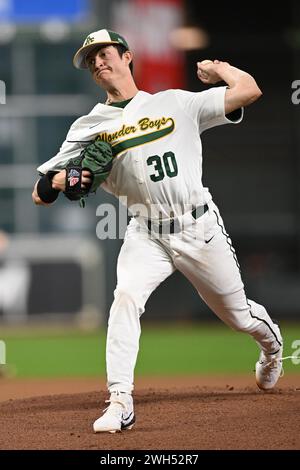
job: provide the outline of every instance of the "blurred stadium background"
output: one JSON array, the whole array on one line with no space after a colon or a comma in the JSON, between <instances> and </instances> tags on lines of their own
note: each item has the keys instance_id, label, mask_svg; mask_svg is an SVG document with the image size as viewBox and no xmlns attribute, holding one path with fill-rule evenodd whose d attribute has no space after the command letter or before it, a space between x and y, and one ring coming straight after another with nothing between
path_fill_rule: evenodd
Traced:
<instances>
[{"instance_id":1,"label":"blurred stadium background","mask_svg":"<svg viewBox=\"0 0 300 470\"><path fill-rule=\"evenodd\" d=\"M104 95L91 80L88 72L75 70L72 64L73 54L89 32L108 27L125 35L135 54L135 72L140 88L153 92L168 88L184 88L195 92L206 89L196 77L196 61L209 58L225 60L253 74L264 93L259 102L247 109L244 122L237 127L220 127L204 135L204 182L210 189L221 211L239 257L248 296L265 304L272 316L281 320L298 321L300 289L300 106L292 103L293 82L300 79L300 3L295 0L287 0L283 6L270 5L261 11L261 2L253 0L246 11L244 5L186 0L54 0L41 2L37 0L0 0L0 153L0 322L2 329L0 337L9 340L7 325L17 327L37 324L82 326L92 328L105 325L116 281L116 261L122 240L100 240L96 237L97 207L102 202L118 205L113 197L101 191L89 199L84 210L62 198L51 208L35 207L31 199L32 187L37 178L36 167L56 154L71 123L81 115L88 113L97 101L103 101ZM162 285L149 300L143 322L207 322L216 320L182 275L175 274ZM182 328L186 335L186 344L203 344L198 357L207 349L203 340L209 336L206 327ZM25 366L39 355L40 344L34 353L18 343ZM179 341L175 331L169 346L174 352ZM97 348L89 350L79 341L77 350L90 351L91 358ZM200 336L195 343L191 340L196 330ZM157 344L153 337L149 349ZM98 335L90 334L92 343ZM169 348L163 340L161 347ZM85 359L83 371L89 361Z\"/></svg>"}]
</instances>

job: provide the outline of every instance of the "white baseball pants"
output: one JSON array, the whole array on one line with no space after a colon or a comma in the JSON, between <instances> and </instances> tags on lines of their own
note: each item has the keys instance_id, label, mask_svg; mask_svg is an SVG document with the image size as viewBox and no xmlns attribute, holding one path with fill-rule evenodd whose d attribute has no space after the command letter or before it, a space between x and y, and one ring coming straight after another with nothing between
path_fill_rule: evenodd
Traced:
<instances>
[{"instance_id":1,"label":"white baseball pants","mask_svg":"<svg viewBox=\"0 0 300 470\"><path fill-rule=\"evenodd\" d=\"M117 390L129 393L133 390L135 365L139 348L140 329L140 317L144 311L146 301L159 284L177 269L192 283L201 297L215 314L232 329L248 333L254 338L262 350L269 353L277 351L282 343L282 339L274 330L274 324L263 306L246 298L237 260L231 241L225 230L223 222L216 205L211 201L207 212L195 221L190 212L181 218L182 230L179 234L171 234L162 238L150 238L146 224L134 218L129 223L122 248L119 255L117 269L117 285L109 317L106 348L107 384L110 392Z\"/></svg>"}]
</instances>

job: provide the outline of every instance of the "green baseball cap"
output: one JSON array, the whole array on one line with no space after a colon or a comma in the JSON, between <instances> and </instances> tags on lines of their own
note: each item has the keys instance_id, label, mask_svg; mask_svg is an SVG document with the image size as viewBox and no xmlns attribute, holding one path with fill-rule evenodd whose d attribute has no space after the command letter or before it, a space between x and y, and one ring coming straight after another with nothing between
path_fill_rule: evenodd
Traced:
<instances>
[{"instance_id":1,"label":"green baseball cap","mask_svg":"<svg viewBox=\"0 0 300 470\"><path fill-rule=\"evenodd\" d=\"M107 45L119 44L124 46L129 51L129 47L126 41L122 36L115 32L105 29L103 29L89 34L86 38L82 46L76 53L74 56L73 61L74 66L79 69L84 69L88 68L86 62L86 56L93 48L102 46Z\"/></svg>"}]
</instances>

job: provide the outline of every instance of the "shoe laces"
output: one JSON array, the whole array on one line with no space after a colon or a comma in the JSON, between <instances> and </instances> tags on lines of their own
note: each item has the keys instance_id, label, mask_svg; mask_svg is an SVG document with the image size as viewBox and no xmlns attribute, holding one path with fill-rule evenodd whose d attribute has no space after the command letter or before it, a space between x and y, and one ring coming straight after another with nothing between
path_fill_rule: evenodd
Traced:
<instances>
[{"instance_id":1,"label":"shoe laces","mask_svg":"<svg viewBox=\"0 0 300 470\"><path fill-rule=\"evenodd\" d=\"M263 361L262 364L270 370L277 368L284 360L291 359L299 359L299 357L297 356L287 356L285 357L277 358L275 357L271 359L271 360L267 362ZM283 377L284 375L284 370L282 366L281 369L280 377Z\"/></svg>"},{"instance_id":2,"label":"shoe laces","mask_svg":"<svg viewBox=\"0 0 300 470\"><path fill-rule=\"evenodd\" d=\"M116 398L111 398L107 400L105 400L105 403L110 403L110 405L102 411L104 412L109 411L109 413L115 416L119 417L122 412L122 409L120 409L120 404L122 408L126 409L126 407L124 403Z\"/></svg>"}]
</instances>

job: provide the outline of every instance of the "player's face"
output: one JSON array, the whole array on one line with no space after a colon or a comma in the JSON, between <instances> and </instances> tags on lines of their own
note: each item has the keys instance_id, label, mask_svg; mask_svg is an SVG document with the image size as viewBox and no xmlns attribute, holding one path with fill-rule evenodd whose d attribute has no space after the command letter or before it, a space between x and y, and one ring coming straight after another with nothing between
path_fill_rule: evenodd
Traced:
<instances>
[{"instance_id":1,"label":"player's face","mask_svg":"<svg viewBox=\"0 0 300 470\"><path fill-rule=\"evenodd\" d=\"M129 52L124 53L121 58L116 48L112 46L106 46L91 52L87 55L86 62L94 80L98 85L106 89L127 75L129 70L128 65L128 56Z\"/></svg>"}]
</instances>

